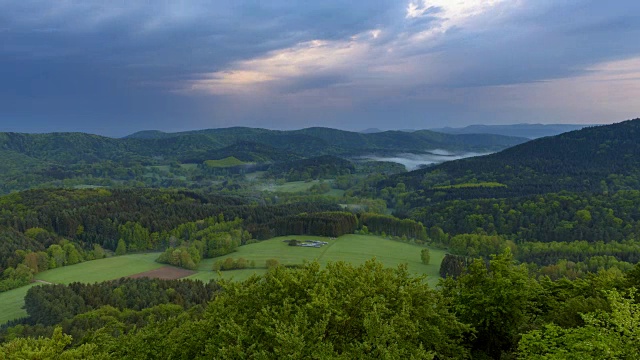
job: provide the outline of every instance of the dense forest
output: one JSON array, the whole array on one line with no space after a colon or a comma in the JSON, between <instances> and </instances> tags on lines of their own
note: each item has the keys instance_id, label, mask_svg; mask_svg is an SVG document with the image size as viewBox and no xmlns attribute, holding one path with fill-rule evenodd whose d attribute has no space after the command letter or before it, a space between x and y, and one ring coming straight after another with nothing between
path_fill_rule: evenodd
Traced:
<instances>
[{"instance_id":1,"label":"dense forest","mask_svg":"<svg viewBox=\"0 0 640 360\"><path fill-rule=\"evenodd\" d=\"M106 282L38 285L30 288L25 298L26 317L1 326L0 359L36 358L99 359L142 358L323 358L508 359L611 358L635 358L640 351L639 312L636 289L640 284L640 153L640 119L609 126L592 127L519 145L492 155L453 161L406 173L395 164L342 159L343 152L412 150L422 152L428 142L446 142L469 150L503 138L451 138L426 132L361 134L318 128L289 132L236 128L172 134L145 131L120 140L74 134L41 135L3 134L2 149L11 161L4 163L5 174L20 182L18 163L33 165L26 188L46 178L68 179L91 168L96 178L119 182L81 189L68 186L27 190L0 196L0 293L27 285L41 272L102 258L151 251L156 262L192 270L203 264L217 272L258 267L234 251L283 235L309 235L335 238L348 234L372 235L412 245L423 266L433 263L436 250L441 278L437 286L411 274L405 265L390 269L372 259L363 264L306 262L283 266L273 257L258 265L265 273L240 282L124 278ZM77 146L93 147L95 151L79 152ZM53 139L66 138L63 149ZM3 182L5 193L16 186ZM153 146L164 147L166 153L157 153ZM287 240L292 247L300 242Z\"/></svg>"},{"instance_id":2,"label":"dense forest","mask_svg":"<svg viewBox=\"0 0 640 360\"><path fill-rule=\"evenodd\" d=\"M531 277L524 266L515 265L508 250L487 261L472 261L463 275L443 280L436 291L417 278L411 277L404 266L391 270L372 260L358 267L343 263L330 264L324 268L313 262L299 269L274 268L265 275L242 282L224 282L214 286L190 281L126 280L89 285L73 284L68 286L50 285L32 288L27 296L29 316L27 322L3 328L2 335L6 342L0 346L0 356L7 359L30 358L101 359L142 358L146 359L253 358L377 358L454 359L477 358L564 358L569 350L575 358L600 359L634 358L638 352L640 309L634 298L634 287L640 284L640 267L636 267L625 275L609 272L594 274L585 279L553 281Z\"/></svg>"},{"instance_id":3,"label":"dense forest","mask_svg":"<svg viewBox=\"0 0 640 360\"><path fill-rule=\"evenodd\" d=\"M279 178L283 176L288 181L301 181L315 179L331 179L341 175L346 175L355 173L355 165L349 161L333 156L322 156L290 162L277 163L270 166L268 170L268 175Z\"/></svg>"},{"instance_id":4,"label":"dense forest","mask_svg":"<svg viewBox=\"0 0 640 360\"><path fill-rule=\"evenodd\" d=\"M261 164L294 160L330 155L345 157L376 153L423 152L434 149L443 149L453 151L495 151L527 141L521 138L493 135L452 135L423 131L413 133L391 132L364 134L325 128L314 128L292 131L280 131L239 127L170 134L153 132L147 132L117 139L82 133L60 133L40 134L0 133L0 156L4 160L0 164L0 193L37 187L91 185L103 186L168 187L187 187L206 188L216 183L210 172L197 170L208 168L201 166L207 161L234 157L244 162Z\"/></svg>"},{"instance_id":5,"label":"dense forest","mask_svg":"<svg viewBox=\"0 0 640 360\"><path fill-rule=\"evenodd\" d=\"M628 189L640 189L640 143L637 138L640 133L640 118L606 126L590 127L552 137L537 139L494 154L448 162L425 169L396 175L379 184L379 189L395 186L400 183L404 184L408 190L415 191L408 199L415 207L423 202L478 198L501 198L563 191L581 192L585 191L605 193Z\"/></svg>"}]
</instances>

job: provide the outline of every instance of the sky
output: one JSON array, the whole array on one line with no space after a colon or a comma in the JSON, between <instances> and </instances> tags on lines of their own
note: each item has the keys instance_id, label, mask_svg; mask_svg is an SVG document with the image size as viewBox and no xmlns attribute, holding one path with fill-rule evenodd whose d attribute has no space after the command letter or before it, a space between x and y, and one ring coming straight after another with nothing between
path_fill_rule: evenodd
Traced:
<instances>
[{"instance_id":1,"label":"sky","mask_svg":"<svg viewBox=\"0 0 640 360\"><path fill-rule=\"evenodd\" d=\"M140 130L174 131L239 126L287 129L321 126L350 130L379 129L417 129L478 124L545 123L610 123L640 117L640 0L320 0L219 0L213 1L139 0L0 0L0 131L31 132L80 131L118 137Z\"/></svg>"}]
</instances>

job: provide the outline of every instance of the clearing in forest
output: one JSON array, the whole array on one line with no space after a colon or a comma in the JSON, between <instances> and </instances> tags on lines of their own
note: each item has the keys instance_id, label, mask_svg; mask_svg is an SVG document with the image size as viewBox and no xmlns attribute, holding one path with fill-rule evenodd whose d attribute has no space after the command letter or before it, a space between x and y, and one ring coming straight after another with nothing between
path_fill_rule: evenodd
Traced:
<instances>
[{"instance_id":1,"label":"clearing in forest","mask_svg":"<svg viewBox=\"0 0 640 360\"><path fill-rule=\"evenodd\" d=\"M212 259L205 259L200 263L199 272L187 278L204 280L219 279L218 273L212 270L213 263L230 257L234 259L243 258L249 262L254 261L256 269L230 270L221 272L223 278L238 280L243 280L254 274L261 274L266 272L265 263L267 259L276 259L283 265L296 265L304 262L317 260L323 265L329 262L343 261L355 264L361 264L374 257L386 266L395 267L402 263L406 263L410 272L419 275L427 275L430 284L435 285L439 278L439 267L445 254L445 250L430 249L431 261L429 265L422 264L420 254L423 246L386 239L378 236L366 235L345 235L335 239L313 236L296 235L292 236L279 237L240 247L234 253ZM327 241L328 245L319 248L290 246L284 241L289 239Z\"/></svg>"}]
</instances>

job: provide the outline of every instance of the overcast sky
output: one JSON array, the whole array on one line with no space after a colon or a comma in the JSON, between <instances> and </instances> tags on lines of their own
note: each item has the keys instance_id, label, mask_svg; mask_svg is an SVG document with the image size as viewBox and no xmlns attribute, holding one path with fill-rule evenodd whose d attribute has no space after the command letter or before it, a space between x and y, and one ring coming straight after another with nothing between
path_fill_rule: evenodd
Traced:
<instances>
[{"instance_id":1,"label":"overcast sky","mask_svg":"<svg viewBox=\"0 0 640 360\"><path fill-rule=\"evenodd\" d=\"M531 122L542 123L611 123L640 116L640 0L335 0L311 1L276 0L156 1L114 0L106 1L74 0L0 0L0 131L28 132L81 131L118 136L145 129L172 131L233 126L246 126L284 129L323 126L354 130L369 128L396 129Z\"/></svg>"}]
</instances>

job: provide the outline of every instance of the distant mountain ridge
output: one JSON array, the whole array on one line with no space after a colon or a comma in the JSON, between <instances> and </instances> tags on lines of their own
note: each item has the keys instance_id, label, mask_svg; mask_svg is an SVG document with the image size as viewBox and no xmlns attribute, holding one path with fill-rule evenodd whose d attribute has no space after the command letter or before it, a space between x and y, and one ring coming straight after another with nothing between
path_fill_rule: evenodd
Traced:
<instances>
[{"instance_id":1,"label":"distant mountain ridge","mask_svg":"<svg viewBox=\"0 0 640 360\"><path fill-rule=\"evenodd\" d=\"M523 137L532 139L549 136L554 136L562 133L581 129L585 127L594 126L586 124L537 124L524 123L520 124L500 125L471 125L464 127L457 128L453 127L435 128L429 129L433 131L451 134L493 134L509 136Z\"/></svg>"},{"instance_id":2,"label":"distant mountain ridge","mask_svg":"<svg viewBox=\"0 0 640 360\"><path fill-rule=\"evenodd\" d=\"M522 138L493 135L451 135L428 131L409 133L398 131L387 131L379 133L365 134L327 128L309 128L300 130L286 131L235 127L233 128L213 129L175 133L165 133L157 131L149 131L133 134L125 138L118 139L83 133L48 133L44 134L0 133L0 150L41 161L63 164L92 163L108 160L119 161L171 159L181 161L187 159L197 162L229 156L233 147L242 144L246 152L249 143L253 144L250 152L260 153L260 161L270 161L269 152L278 153L278 159L287 153L293 158L300 158L327 155L356 155L360 153L385 152L423 152L435 149L469 151L496 151L528 141Z\"/></svg>"},{"instance_id":3,"label":"distant mountain ridge","mask_svg":"<svg viewBox=\"0 0 640 360\"><path fill-rule=\"evenodd\" d=\"M605 192L609 190L632 189L640 189L640 118L610 125L589 127L551 137L541 138L489 155L447 162L425 169L397 175L380 184L381 188L402 182L410 189L416 190L420 197L433 199L484 198L494 198L562 191L590 191Z\"/></svg>"},{"instance_id":4,"label":"distant mountain ridge","mask_svg":"<svg viewBox=\"0 0 640 360\"><path fill-rule=\"evenodd\" d=\"M319 156L327 154L339 155L353 151L414 151L421 152L436 149L474 151L482 150L487 151L494 151L525 142L527 138L523 138L485 134L464 134L460 135L444 134L426 130L412 132L398 131L387 131L367 133L361 133L321 127L314 127L297 130L272 130L256 128L238 127L211 129L171 133L156 131L142 131L127 136L123 140L163 140L193 136L201 136L224 146L229 146L238 141L261 143L304 156Z\"/></svg>"},{"instance_id":5,"label":"distant mountain ridge","mask_svg":"<svg viewBox=\"0 0 640 360\"><path fill-rule=\"evenodd\" d=\"M178 166L182 163L201 164L208 160L215 160L234 157L244 162L265 163L299 160L327 155L350 157L371 154L410 153L422 153L437 149L452 151L491 152L522 143L528 139L493 135L454 135L425 131L410 133L395 131L366 134L320 127L289 131L285 131L240 127L169 133L158 131L143 131L121 139L82 133L50 133L44 134L0 133L0 192L5 192L89 175L98 178L119 179L126 181L139 177L145 166Z\"/></svg>"}]
</instances>

